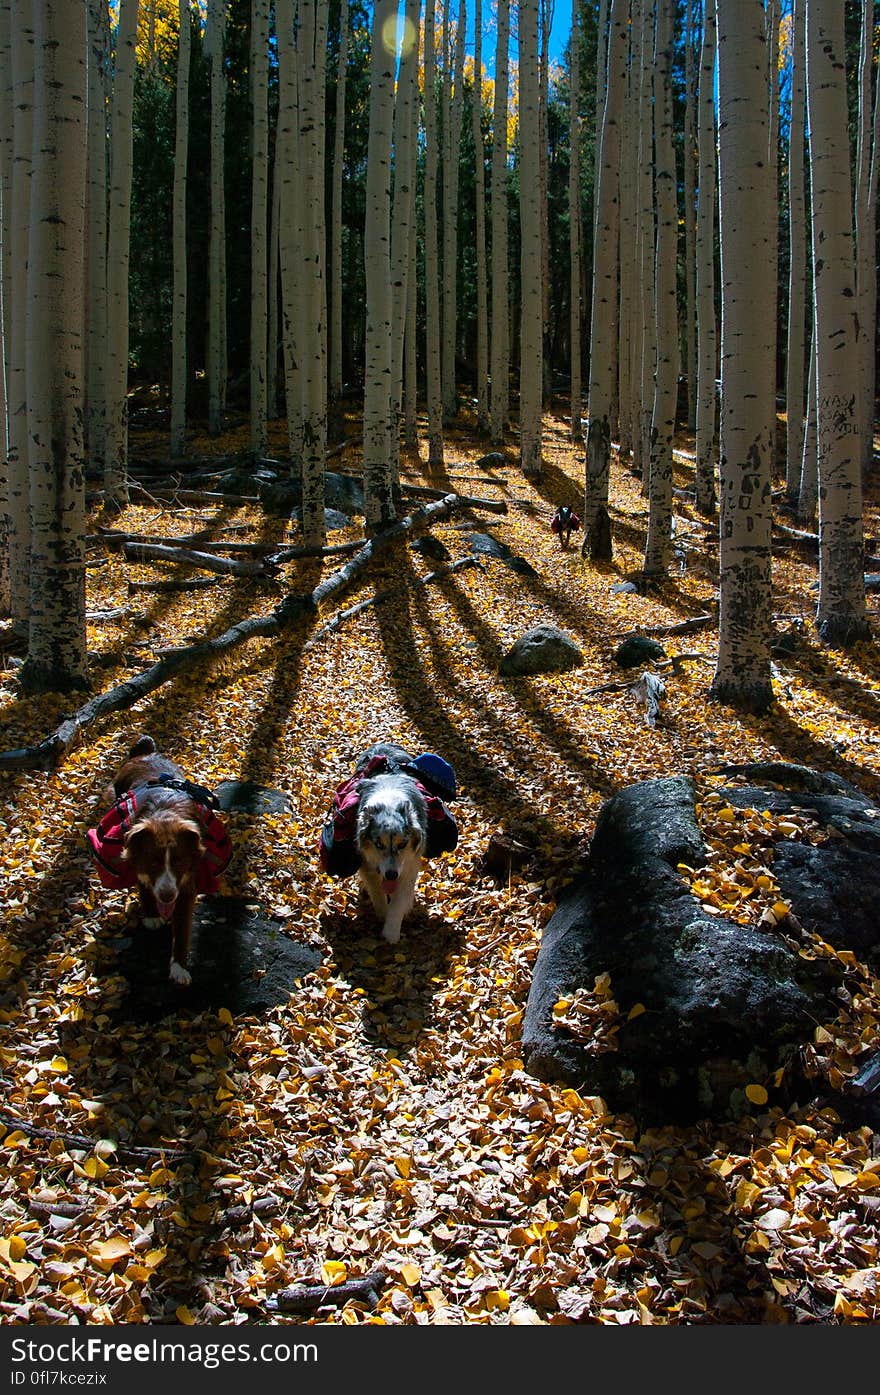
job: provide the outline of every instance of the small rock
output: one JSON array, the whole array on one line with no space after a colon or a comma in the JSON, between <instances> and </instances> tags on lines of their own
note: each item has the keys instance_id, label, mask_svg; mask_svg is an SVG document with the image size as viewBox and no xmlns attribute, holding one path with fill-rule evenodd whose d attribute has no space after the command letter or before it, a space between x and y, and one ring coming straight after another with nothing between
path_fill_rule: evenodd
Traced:
<instances>
[{"instance_id":1,"label":"small rock","mask_svg":"<svg viewBox=\"0 0 880 1395\"><path fill-rule=\"evenodd\" d=\"M444 543L438 537L427 534L412 541L411 550L436 561L447 561L451 555Z\"/></svg>"},{"instance_id":2,"label":"small rock","mask_svg":"<svg viewBox=\"0 0 880 1395\"><path fill-rule=\"evenodd\" d=\"M658 641L647 636L633 635L624 640L615 651L614 658L617 664L624 669L639 666L666 657L666 652L663 646Z\"/></svg>"},{"instance_id":3,"label":"small rock","mask_svg":"<svg viewBox=\"0 0 880 1395\"><path fill-rule=\"evenodd\" d=\"M502 660L499 671L502 676L515 676L567 671L583 664L583 654L575 642L561 631L549 625L538 625L517 640Z\"/></svg>"}]
</instances>

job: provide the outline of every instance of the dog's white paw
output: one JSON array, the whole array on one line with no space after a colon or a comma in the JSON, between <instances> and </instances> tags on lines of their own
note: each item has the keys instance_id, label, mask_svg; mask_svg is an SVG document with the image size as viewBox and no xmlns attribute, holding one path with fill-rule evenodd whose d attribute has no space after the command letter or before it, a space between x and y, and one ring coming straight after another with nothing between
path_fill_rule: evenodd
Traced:
<instances>
[{"instance_id":1,"label":"dog's white paw","mask_svg":"<svg viewBox=\"0 0 880 1395\"><path fill-rule=\"evenodd\" d=\"M170 966L170 980L180 986L189 986L192 981L191 974L181 965L176 960L172 960Z\"/></svg>"},{"instance_id":2,"label":"dog's white paw","mask_svg":"<svg viewBox=\"0 0 880 1395\"><path fill-rule=\"evenodd\" d=\"M152 930L161 928L164 923L160 917L142 917L142 925L146 928Z\"/></svg>"},{"instance_id":3,"label":"dog's white paw","mask_svg":"<svg viewBox=\"0 0 880 1395\"><path fill-rule=\"evenodd\" d=\"M383 938L390 944L397 944L400 939L401 929L399 925L395 926L386 924L383 928L382 933Z\"/></svg>"}]
</instances>

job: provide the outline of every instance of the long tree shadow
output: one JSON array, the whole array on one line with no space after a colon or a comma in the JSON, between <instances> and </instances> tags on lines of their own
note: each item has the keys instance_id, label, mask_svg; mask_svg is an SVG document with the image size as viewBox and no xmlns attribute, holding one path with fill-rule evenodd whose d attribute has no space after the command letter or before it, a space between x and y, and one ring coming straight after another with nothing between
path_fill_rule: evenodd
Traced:
<instances>
[{"instance_id":1,"label":"long tree shadow","mask_svg":"<svg viewBox=\"0 0 880 1395\"><path fill-rule=\"evenodd\" d=\"M464 932L460 924L451 925L438 916L416 910L404 923L400 944L391 946L383 940L371 908L363 897L350 912L326 911L321 917L321 930L332 948L334 962L342 978L363 993L362 1023L365 1040L373 1047L399 1057L416 1048L423 1032L434 1020L433 1002L438 986L448 981L450 962L461 949ZM420 879L421 895L431 875L430 863L424 865Z\"/></svg>"}]
</instances>

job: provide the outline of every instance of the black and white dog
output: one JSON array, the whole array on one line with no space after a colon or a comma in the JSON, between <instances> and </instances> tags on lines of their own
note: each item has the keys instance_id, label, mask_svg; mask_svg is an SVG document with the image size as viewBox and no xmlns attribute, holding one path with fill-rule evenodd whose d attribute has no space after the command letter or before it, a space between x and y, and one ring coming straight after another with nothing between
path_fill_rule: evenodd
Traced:
<instances>
[{"instance_id":1,"label":"black and white dog","mask_svg":"<svg viewBox=\"0 0 880 1395\"><path fill-rule=\"evenodd\" d=\"M414 778L405 773L388 771L367 777L359 784L355 838L360 860L359 877L383 926L382 935L391 944L399 942L402 922L411 911L428 837L428 809L424 792ZM394 764L409 764L411 758L401 747L381 742L370 748L359 761L355 771L363 770L377 756L389 757Z\"/></svg>"},{"instance_id":2,"label":"black and white dog","mask_svg":"<svg viewBox=\"0 0 880 1395\"><path fill-rule=\"evenodd\" d=\"M353 775L338 787L321 832L319 854L322 870L334 879L358 876L382 925L382 936L393 945L399 941L402 922L411 910L423 861L455 849L458 836L456 822L443 802L457 797L456 775L450 763L430 751L414 757L395 743L375 743L359 758Z\"/></svg>"}]
</instances>

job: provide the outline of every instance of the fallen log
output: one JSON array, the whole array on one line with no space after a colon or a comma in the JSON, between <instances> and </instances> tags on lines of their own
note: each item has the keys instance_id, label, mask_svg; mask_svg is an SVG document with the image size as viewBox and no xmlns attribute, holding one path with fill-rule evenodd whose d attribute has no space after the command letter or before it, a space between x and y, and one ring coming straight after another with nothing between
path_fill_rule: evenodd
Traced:
<instances>
[{"instance_id":1,"label":"fallen log","mask_svg":"<svg viewBox=\"0 0 880 1395\"><path fill-rule=\"evenodd\" d=\"M380 1293L386 1281L386 1275L378 1270L358 1279L349 1279L333 1286L301 1284L284 1289L265 1301L265 1306L268 1311L299 1313L312 1313L325 1306L341 1306L350 1301L362 1302L371 1308L375 1307Z\"/></svg>"},{"instance_id":2,"label":"fallen log","mask_svg":"<svg viewBox=\"0 0 880 1395\"><path fill-rule=\"evenodd\" d=\"M166 561L189 564L194 567L224 575L259 577L273 577L276 570L275 564L268 558L261 560L238 559L216 556L200 551L160 544L128 543L123 545L124 556L130 561Z\"/></svg>"},{"instance_id":3,"label":"fallen log","mask_svg":"<svg viewBox=\"0 0 880 1395\"><path fill-rule=\"evenodd\" d=\"M381 591L349 608L339 612L326 624L317 631L303 647L307 650L315 647L319 640L338 629L342 623L372 607L398 595L408 588L401 586ZM438 569L413 580L412 587L427 585L463 569L476 566L482 570L482 565L476 556L469 555L449 565Z\"/></svg>"},{"instance_id":4,"label":"fallen log","mask_svg":"<svg viewBox=\"0 0 880 1395\"><path fill-rule=\"evenodd\" d=\"M171 488L153 493L140 486L129 486L129 495L132 500L144 499L148 502L156 504L167 503L217 503L236 506L246 504L258 505L261 501L258 496L249 496L209 491Z\"/></svg>"},{"instance_id":5,"label":"fallen log","mask_svg":"<svg viewBox=\"0 0 880 1395\"><path fill-rule=\"evenodd\" d=\"M245 555L269 555L278 548L278 543L250 543L238 541L212 540L209 535L210 529L186 535L169 536L104 529L89 540L104 543L109 549L120 548L127 544L159 545L177 548L193 547L204 552L233 552ZM247 525L242 525L243 532Z\"/></svg>"},{"instance_id":6,"label":"fallen log","mask_svg":"<svg viewBox=\"0 0 880 1395\"><path fill-rule=\"evenodd\" d=\"M503 501L489 500L482 498L458 495L452 496L447 491L424 486L415 486L401 484L401 492L418 498L422 497L432 499L441 500L446 497L455 497L460 499L462 506L503 514L507 513L507 504Z\"/></svg>"},{"instance_id":7,"label":"fallen log","mask_svg":"<svg viewBox=\"0 0 880 1395\"><path fill-rule=\"evenodd\" d=\"M679 623L655 627L640 631L644 635L652 637L671 637L695 632L701 629L716 625L718 618L716 614L704 614Z\"/></svg>"},{"instance_id":8,"label":"fallen log","mask_svg":"<svg viewBox=\"0 0 880 1395\"><path fill-rule=\"evenodd\" d=\"M248 617L214 638L202 640L163 658L146 670L112 689L91 699L70 716L65 718L52 733L35 746L0 752L0 770L56 769L80 732L103 716L126 709L180 673L203 661L215 658L255 637L274 637L289 625L317 611L322 603L342 590L363 572L375 553L410 533L469 506L467 501L451 494L420 508L372 539L344 566L318 584L311 593L286 595L269 615Z\"/></svg>"},{"instance_id":9,"label":"fallen log","mask_svg":"<svg viewBox=\"0 0 880 1395\"><path fill-rule=\"evenodd\" d=\"M74 1148L92 1152L98 1139L74 1133L61 1132L35 1125L5 1110L0 1110L0 1128L24 1133L27 1137L47 1141L61 1141L67 1149ZM118 1158L129 1158L134 1161L153 1161L162 1157L170 1162L180 1162L194 1157L200 1150L189 1148L132 1146L117 1142L114 1148L114 1156Z\"/></svg>"}]
</instances>

